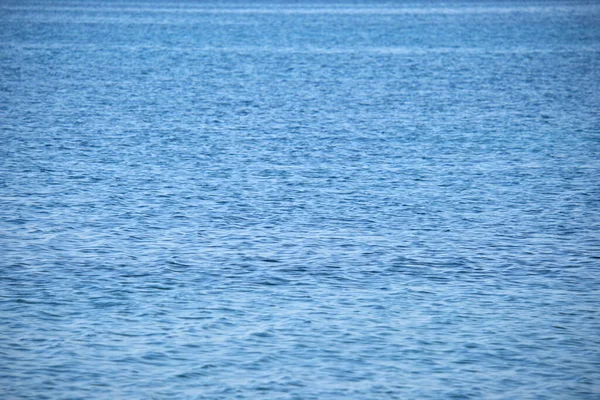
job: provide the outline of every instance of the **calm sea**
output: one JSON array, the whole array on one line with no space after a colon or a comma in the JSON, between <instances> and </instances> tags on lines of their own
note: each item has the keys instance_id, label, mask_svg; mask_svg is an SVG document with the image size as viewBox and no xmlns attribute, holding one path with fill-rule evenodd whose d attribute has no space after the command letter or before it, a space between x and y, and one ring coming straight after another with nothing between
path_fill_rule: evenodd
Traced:
<instances>
[{"instance_id":1,"label":"calm sea","mask_svg":"<svg viewBox=\"0 0 600 400\"><path fill-rule=\"evenodd\" d=\"M0 1L0 398L11 399L600 399L600 4L592 1L326 2L34 1Z\"/></svg>"}]
</instances>

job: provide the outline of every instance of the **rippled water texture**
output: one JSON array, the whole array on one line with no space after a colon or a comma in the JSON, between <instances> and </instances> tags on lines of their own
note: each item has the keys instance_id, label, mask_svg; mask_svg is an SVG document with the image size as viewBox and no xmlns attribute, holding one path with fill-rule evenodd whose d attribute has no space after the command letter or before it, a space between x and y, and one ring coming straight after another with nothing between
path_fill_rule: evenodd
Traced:
<instances>
[{"instance_id":1,"label":"rippled water texture","mask_svg":"<svg viewBox=\"0 0 600 400\"><path fill-rule=\"evenodd\" d=\"M82 1L2 1L0 8L0 398L45 399L598 399L600 390L600 6L591 2L350 3L229 3Z\"/></svg>"}]
</instances>

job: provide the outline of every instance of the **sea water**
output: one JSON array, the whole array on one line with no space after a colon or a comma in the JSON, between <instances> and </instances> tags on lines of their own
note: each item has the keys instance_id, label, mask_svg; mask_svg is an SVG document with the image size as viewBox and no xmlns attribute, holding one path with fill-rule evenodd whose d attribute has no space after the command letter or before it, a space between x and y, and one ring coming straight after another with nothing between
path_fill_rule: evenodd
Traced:
<instances>
[{"instance_id":1,"label":"sea water","mask_svg":"<svg viewBox=\"0 0 600 400\"><path fill-rule=\"evenodd\" d=\"M0 1L0 398L11 399L596 399L600 396L600 5L592 1L326 2L24 1Z\"/></svg>"}]
</instances>

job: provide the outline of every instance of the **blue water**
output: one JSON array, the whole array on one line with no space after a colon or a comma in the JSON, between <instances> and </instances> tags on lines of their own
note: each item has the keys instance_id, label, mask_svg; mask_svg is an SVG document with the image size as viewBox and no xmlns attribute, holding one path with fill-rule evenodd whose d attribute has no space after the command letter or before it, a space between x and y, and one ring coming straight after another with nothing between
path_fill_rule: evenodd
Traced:
<instances>
[{"instance_id":1,"label":"blue water","mask_svg":"<svg viewBox=\"0 0 600 400\"><path fill-rule=\"evenodd\" d=\"M573 1L357 3L255 2L0 1L0 398L11 399L600 399L600 4Z\"/></svg>"}]
</instances>

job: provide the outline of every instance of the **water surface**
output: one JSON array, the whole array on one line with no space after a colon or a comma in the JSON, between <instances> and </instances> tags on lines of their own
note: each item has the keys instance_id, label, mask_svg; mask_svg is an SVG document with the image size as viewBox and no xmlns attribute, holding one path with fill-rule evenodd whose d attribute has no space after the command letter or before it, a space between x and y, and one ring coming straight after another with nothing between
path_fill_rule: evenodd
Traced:
<instances>
[{"instance_id":1,"label":"water surface","mask_svg":"<svg viewBox=\"0 0 600 400\"><path fill-rule=\"evenodd\" d=\"M311 3L261 2L235 3L80 1L0 2L0 398L352 399L444 399L448 398L591 399L600 396L600 7L592 2L514 2Z\"/></svg>"}]
</instances>

